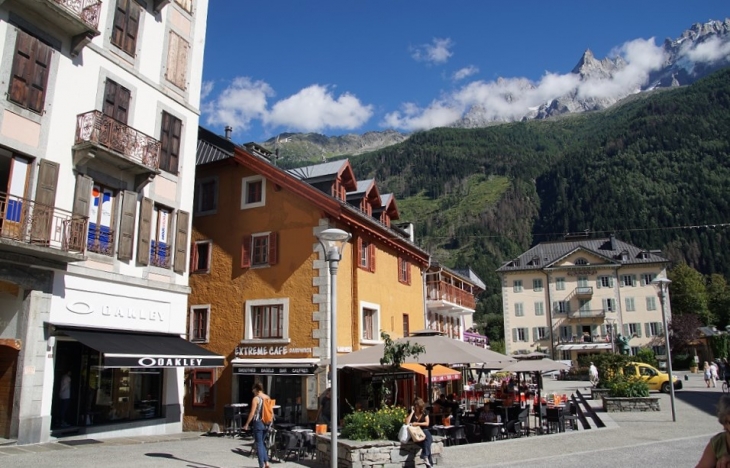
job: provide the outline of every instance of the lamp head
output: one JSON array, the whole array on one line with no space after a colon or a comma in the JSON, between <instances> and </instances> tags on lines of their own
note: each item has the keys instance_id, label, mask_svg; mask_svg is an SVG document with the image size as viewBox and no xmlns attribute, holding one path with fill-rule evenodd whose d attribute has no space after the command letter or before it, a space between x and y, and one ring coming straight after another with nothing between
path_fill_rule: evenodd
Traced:
<instances>
[{"instance_id":1,"label":"lamp head","mask_svg":"<svg viewBox=\"0 0 730 468\"><path fill-rule=\"evenodd\" d=\"M658 277L653 280L652 280L651 284L654 285L658 292L663 293L672 281L665 277Z\"/></svg>"},{"instance_id":2,"label":"lamp head","mask_svg":"<svg viewBox=\"0 0 730 468\"><path fill-rule=\"evenodd\" d=\"M327 261L335 260L339 260L344 246L351 237L351 234L340 229L330 228L321 232L316 235L324 250Z\"/></svg>"}]
</instances>

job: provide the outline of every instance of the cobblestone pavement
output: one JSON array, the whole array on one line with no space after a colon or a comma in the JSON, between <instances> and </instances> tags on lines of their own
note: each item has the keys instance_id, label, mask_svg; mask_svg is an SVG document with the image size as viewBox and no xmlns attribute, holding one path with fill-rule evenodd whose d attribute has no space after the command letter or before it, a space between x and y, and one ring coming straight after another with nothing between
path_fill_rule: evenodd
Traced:
<instances>
[{"instance_id":1,"label":"cobblestone pavement","mask_svg":"<svg viewBox=\"0 0 730 468\"><path fill-rule=\"evenodd\" d=\"M527 466L533 467L602 467L656 465L683 467L694 466L709 438L722 429L714 415L714 407L721 393L720 387L707 389L700 375L691 373L684 383L684 389L676 392L676 422L672 422L669 396L660 394L661 411L648 413L598 413L608 427L601 429L594 429L476 444L446 447L442 466L455 467ZM0 441L0 466L25 467L83 468L88 467L187 467L206 468L257 467L256 459L248 456L250 442L238 439L207 437L194 433L183 433L174 435L109 439L102 441L86 441L74 446L61 442L16 447L11 441ZM576 388L588 395L587 382L546 381L546 392L572 393ZM308 459L272 464L279 467L315 466L314 461Z\"/></svg>"}]
</instances>

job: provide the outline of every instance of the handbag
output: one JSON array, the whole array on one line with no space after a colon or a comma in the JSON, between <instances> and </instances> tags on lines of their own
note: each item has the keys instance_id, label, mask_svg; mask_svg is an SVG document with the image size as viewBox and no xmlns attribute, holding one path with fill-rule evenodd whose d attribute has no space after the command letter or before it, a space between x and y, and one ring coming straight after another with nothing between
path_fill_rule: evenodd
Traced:
<instances>
[{"instance_id":1,"label":"handbag","mask_svg":"<svg viewBox=\"0 0 730 468\"><path fill-rule=\"evenodd\" d=\"M410 435L408 431L408 425L405 424L401 426L401 427L398 434L398 440L402 443L406 443L410 440Z\"/></svg>"},{"instance_id":2,"label":"handbag","mask_svg":"<svg viewBox=\"0 0 730 468\"><path fill-rule=\"evenodd\" d=\"M422 441L426 438L425 434L421 428L420 426L408 426L407 429L410 436L413 441L417 443Z\"/></svg>"}]
</instances>

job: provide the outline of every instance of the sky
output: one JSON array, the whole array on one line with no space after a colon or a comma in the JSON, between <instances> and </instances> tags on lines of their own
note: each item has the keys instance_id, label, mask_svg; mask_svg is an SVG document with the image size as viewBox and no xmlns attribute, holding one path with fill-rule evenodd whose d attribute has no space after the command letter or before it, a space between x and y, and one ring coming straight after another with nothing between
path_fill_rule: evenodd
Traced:
<instances>
[{"instance_id":1,"label":"sky","mask_svg":"<svg viewBox=\"0 0 730 468\"><path fill-rule=\"evenodd\" d=\"M201 95L201 125L221 135L230 124L235 142L264 141L284 132L314 132L329 136L392 129L407 133L446 125L458 119L473 105L484 105L498 118L512 118L527 109L572 90L592 96L608 95L636 85L662 63L661 46L665 38L675 39L693 24L730 18L730 3L726 0L614 0L610 1L574 0L469 0L210 0ZM627 63L625 74L597 83L578 83L571 72L587 48L598 58L621 56ZM730 43L707 45L705 49L686 51L695 59L730 58ZM513 101L505 102L505 93L510 93Z\"/></svg>"}]
</instances>

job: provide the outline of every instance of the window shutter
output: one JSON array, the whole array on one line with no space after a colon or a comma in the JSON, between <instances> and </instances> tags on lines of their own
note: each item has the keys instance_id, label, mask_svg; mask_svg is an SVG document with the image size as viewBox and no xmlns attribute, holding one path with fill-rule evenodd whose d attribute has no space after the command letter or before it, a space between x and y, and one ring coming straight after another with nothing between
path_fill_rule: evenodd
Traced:
<instances>
[{"instance_id":1,"label":"window shutter","mask_svg":"<svg viewBox=\"0 0 730 468\"><path fill-rule=\"evenodd\" d=\"M656 327L658 331L658 335L662 335L664 334L663 325L661 322L656 322Z\"/></svg>"},{"instance_id":2,"label":"window shutter","mask_svg":"<svg viewBox=\"0 0 730 468\"><path fill-rule=\"evenodd\" d=\"M241 268L249 268L251 265L251 248L252 236L248 235L243 237L241 249Z\"/></svg>"},{"instance_id":3,"label":"window shutter","mask_svg":"<svg viewBox=\"0 0 730 468\"><path fill-rule=\"evenodd\" d=\"M635 287L636 287L637 282L637 278L636 275L633 275L631 276L632 280L632 286Z\"/></svg>"},{"instance_id":4,"label":"window shutter","mask_svg":"<svg viewBox=\"0 0 730 468\"><path fill-rule=\"evenodd\" d=\"M608 302L606 298L602 299L602 307L604 312L606 312L608 309Z\"/></svg>"},{"instance_id":5,"label":"window shutter","mask_svg":"<svg viewBox=\"0 0 730 468\"><path fill-rule=\"evenodd\" d=\"M564 301L565 303L565 307L566 313L570 314L571 310L571 308L570 301Z\"/></svg>"},{"instance_id":6,"label":"window shutter","mask_svg":"<svg viewBox=\"0 0 730 468\"><path fill-rule=\"evenodd\" d=\"M371 272L375 272L375 254L376 250L375 245L374 243L370 242L368 246L369 262L369 271Z\"/></svg>"},{"instance_id":7,"label":"window shutter","mask_svg":"<svg viewBox=\"0 0 730 468\"><path fill-rule=\"evenodd\" d=\"M639 326L637 328L637 337L640 338L642 337L642 331L639 323ZM649 336L649 334L646 335Z\"/></svg>"},{"instance_id":8,"label":"window shutter","mask_svg":"<svg viewBox=\"0 0 730 468\"><path fill-rule=\"evenodd\" d=\"M9 99L21 105L26 106L27 104L29 86L32 80L32 72L33 66L32 62L34 54L33 45L36 40L31 36L21 30L17 30L16 47L12 66L10 86L8 94Z\"/></svg>"},{"instance_id":9,"label":"window shutter","mask_svg":"<svg viewBox=\"0 0 730 468\"><path fill-rule=\"evenodd\" d=\"M610 277L609 278L609 285L610 287L614 287L615 283L614 285L614 277L612 276Z\"/></svg>"},{"instance_id":10,"label":"window shutter","mask_svg":"<svg viewBox=\"0 0 730 468\"><path fill-rule=\"evenodd\" d=\"M108 78L105 83L104 100L102 107L103 114L113 118L115 117L117 90L119 86L116 82Z\"/></svg>"},{"instance_id":11,"label":"window shutter","mask_svg":"<svg viewBox=\"0 0 730 468\"><path fill-rule=\"evenodd\" d=\"M191 255L190 253L189 272L193 273L197 270L198 256L198 250L197 243L194 242L190 244L190 249ZM209 256L213 253L209 251Z\"/></svg>"},{"instance_id":12,"label":"window shutter","mask_svg":"<svg viewBox=\"0 0 730 468\"><path fill-rule=\"evenodd\" d=\"M649 323L645 323L645 327L646 335L647 337L651 337L651 324Z\"/></svg>"},{"instance_id":13,"label":"window shutter","mask_svg":"<svg viewBox=\"0 0 730 468\"><path fill-rule=\"evenodd\" d=\"M362 241L362 237L358 237L357 240L357 264L358 266L362 266L362 261L361 257L362 253L362 246L363 248Z\"/></svg>"},{"instance_id":14,"label":"window shutter","mask_svg":"<svg viewBox=\"0 0 730 468\"><path fill-rule=\"evenodd\" d=\"M411 285L411 273L410 262L409 262L406 260L404 260L405 264L407 279L407 284L410 285Z\"/></svg>"},{"instance_id":15,"label":"window shutter","mask_svg":"<svg viewBox=\"0 0 730 468\"><path fill-rule=\"evenodd\" d=\"M93 184L93 180L89 177L82 174L78 174L76 180L76 185L75 196L73 206L73 214L88 217L90 212L91 194Z\"/></svg>"},{"instance_id":16,"label":"window shutter","mask_svg":"<svg viewBox=\"0 0 730 468\"><path fill-rule=\"evenodd\" d=\"M558 301L553 301L553 309L554 313L558 313L559 311Z\"/></svg>"},{"instance_id":17,"label":"window shutter","mask_svg":"<svg viewBox=\"0 0 730 468\"><path fill-rule=\"evenodd\" d=\"M114 118L120 122L127 124L128 120L128 113L129 105L131 97L131 92L127 89L122 86L117 86L117 93L115 103L116 104Z\"/></svg>"},{"instance_id":18,"label":"window shutter","mask_svg":"<svg viewBox=\"0 0 730 468\"><path fill-rule=\"evenodd\" d=\"M278 262L278 236L277 232L272 232L269 234L268 245L268 261L269 265L276 265Z\"/></svg>"},{"instance_id":19,"label":"window shutter","mask_svg":"<svg viewBox=\"0 0 730 468\"><path fill-rule=\"evenodd\" d=\"M167 169L169 164L170 152L168 148L170 144L171 136L171 115L163 111L162 114L162 120L160 134L160 169Z\"/></svg>"},{"instance_id":20,"label":"window shutter","mask_svg":"<svg viewBox=\"0 0 730 468\"><path fill-rule=\"evenodd\" d=\"M187 255L189 224L189 220L190 216L188 212L182 211L178 211L177 215L175 247L175 255L173 269L176 273L182 274L184 273L187 260Z\"/></svg>"},{"instance_id":21,"label":"window shutter","mask_svg":"<svg viewBox=\"0 0 730 468\"><path fill-rule=\"evenodd\" d=\"M118 47L122 48L123 44L125 25L129 0L117 0L112 33L111 42Z\"/></svg>"},{"instance_id":22,"label":"window shutter","mask_svg":"<svg viewBox=\"0 0 730 468\"><path fill-rule=\"evenodd\" d=\"M606 336L608 335L607 330L608 332L607 326L604 324L602 324L601 327L601 334L602 336Z\"/></svg>"},{"instance_id":23,"label":"window shutter","mask_svg":"<svg viewBox=\"0 0 730 468\"><path fill-rule=\"evenodd\" d=\"M140 11L139 5L133 0L128 0L128 7L126 24L123 50L133 57L135 54L136 42L138 31Z\"/></svg>"},{"instance_id":24,"label":"window shutter","mask_svg":"<svg viewBox=\"0 0 730 468\"><path fill-rule=\"evenodd\" d=\"M596 284L596 288L599 289L601 288L601 277L599 277L601 276L597 277Z\"/></svg>"},{"instance_id":25,"label":"window shutter","mask_svg":"<svg viewBox=\"0 0 730 468\"><path fill-rule=\"evenodd\" d=\"M34 39L35 45L35 54L32 70L32 82L28 89L28 107L32 110L39 113L43 111L45 93L47 86L50 64L51 64L52 48L44 44L36 39Z\"/></svg>"},{"instance_id":26,"label":"window shutter","mask_svg":"<svg viewBox=\"0 0 730 468\"><path fill-rule=\"evenodd\" d=\"M122 212L120 226L120 230L118 250L118 258L121 260L128 260L132 258L133 250L134 232L136 216L137 197L137 193L132 191L124 191L122 203Z\"/></svg>"},{"instance_id":27,"label":"window shutter","mask_svg":"<svg viewBox=\"0 0 730 468\"><path fill-rule=\"evenodd\" d=\"M518 340L518 333L517 335L518 330L515 328L513 329L512 330L512 338L513 342L517 342Z\"/></svg>"},{"instance_id":28,"label":"window shutter","mask_svg":"<svg viewBox=\"0 0 730 468\"><path fill-rule=\"evenodd\" d=\"M59 164L45 159L42 159L39 163L39 169L37 181L38 185L36 189L36 196L35 198L36 204L41 204L49 206L55 206L56 190L59 171ZM89 195L91 190L89 186ZM84 214L88 215L88 211Z\"/></svg>"},{"instance_id":29,"label":"window shutter","mask_svg":"<svg viewBox=\"0 0 730 468\"><path fill-rule=\"evenodd\" d=\"M182 127L182 120L172 117L172 129L170 141L168 171L177 174L178 170Z\"/></svg>"},{"instance_id":30,"label":"window shutter","mask_svg":"<svg viewBox=\"0 0 730 468\"><path fill-rule=\"evenodd\" d=\"M623 335L627 337L629 337L629 325L627 324L623 324Z\"/></svg>"},{"instance_id":31,"label":"window shutter","mask_svg":"<svg viewBox=\"0 0 730 468\"><path fill-rule=\"evenodd\" d=\"M189 44L180 36L174 32L170 31L167 62L166 79L182 89L186 89L187 65L189 49Z\"/></svg>"},{"instance_id":32,"label":"window shutter","mask_svg":"<svg viewBox=\"0 0 730 468\"><path fill-rule=\"evenodd\" d=\"M646 279L645 275L642 274L641 277L641 286L646 286L646 282L645 279Z\"/></svg>"},{"instance_id":33,"label":"window shutter","mask_svg":"<svg viewBox=\"0 0 730 468\"><path fill-rule=\"evenodd\" d=\"M539 336L538 331L538 327L533 327L533 338L536 342L538 340Z\"/></svg>"},{"instance_id":34,"label":"window shutter","mask_svg":"<svg viewBox=\"0 0 730 468\"><path fill-rule=\"evenodd\" d=\"M591 324L591 334L592 336L596 336L599 334L598 331L598 325L593 324L592 326Z\"/></svg>"},{"instance_id":35,"label":"window shutter","mask_svg":"<svg viewBox=\"0 0 730 468\"><path fill-rule=\"evenodd\" d=\"M143 265L149 265L150 259L151 226L153 211L153 201L148 198L143 198L141 208L139 230L137 256L137 262Z\"/></svg>"}]
</instances>

